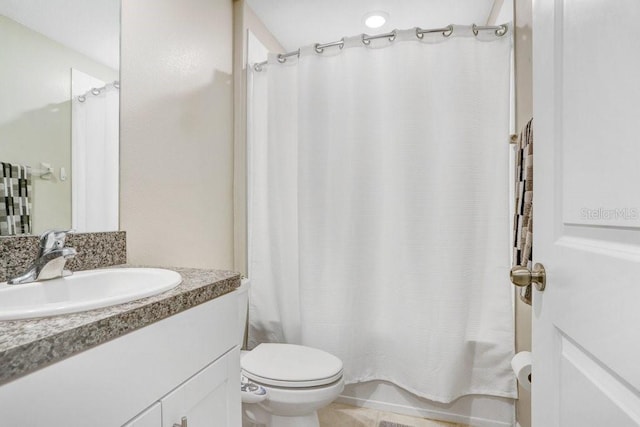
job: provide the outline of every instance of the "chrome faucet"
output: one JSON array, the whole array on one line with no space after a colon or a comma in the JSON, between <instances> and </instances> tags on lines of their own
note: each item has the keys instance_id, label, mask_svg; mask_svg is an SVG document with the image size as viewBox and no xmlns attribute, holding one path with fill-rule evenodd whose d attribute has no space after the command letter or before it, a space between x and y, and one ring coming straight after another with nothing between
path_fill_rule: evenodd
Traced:
<instances>
[{"instance_id":1,"label":"chrome faucet","mask_svg":"<svg viewBox=\"0 0 640 427\"><path fill-rule=\"evenodd\" d=\"M40 237L40 247L38 256L26 272L16 277L10 279L6 282L13 285L28 283L36 281L52 279L67 276L72 274L72 272L64 269L66 261L76 255L76 251L74 248L64 247L67 234L70 231L50 230L43 233Z\"/></svg>"}]
</instances>

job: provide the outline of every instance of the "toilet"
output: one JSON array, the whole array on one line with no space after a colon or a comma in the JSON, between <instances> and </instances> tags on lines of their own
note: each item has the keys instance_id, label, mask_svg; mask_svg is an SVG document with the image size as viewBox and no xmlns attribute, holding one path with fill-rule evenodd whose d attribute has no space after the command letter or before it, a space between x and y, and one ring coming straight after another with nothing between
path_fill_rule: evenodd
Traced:
<instances>
[{"instance_id":1,"label":"toilet","mask_svg":"<svg viewBox=\"0 0 640 427\"><path fill-rule=\"evenodd\" d=\"M342 361L337 357L318 349L292 344L264 343L249 351L243 351L241 355L241 386L243 421L243 427L319 427L317 410L326 406L338 397L344 388ZM240 323L239 342L242 346L247 319L249 280L243 279L241 285L237 290L239 303Z\"/></svg>"}]
</instances>

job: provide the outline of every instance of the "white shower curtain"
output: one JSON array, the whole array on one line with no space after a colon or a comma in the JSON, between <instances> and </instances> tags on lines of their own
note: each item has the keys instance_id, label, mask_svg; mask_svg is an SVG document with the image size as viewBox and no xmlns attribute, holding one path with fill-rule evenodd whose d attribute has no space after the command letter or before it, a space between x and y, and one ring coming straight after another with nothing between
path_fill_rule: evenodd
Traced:
<instances>
[{"instance_id":1,"label":"white shower curtain","mask_svg":"<svg viewBox=\"0 0 640 427\"><path fill-rule=\"evenodd\" d=\"M76 96L72 101L72 225L75 230L86 232L114 231L119 229L119 90L109 83L97 96L88 91L81 102Z\"/></svg>"},{"instance_id":2,"label":"white shower curtain","mask_svg":"<svg viewBox=\"0 0 640 427\"><path fill-rule=\"evenodd\" d=\"M510 33L502 37L482 33L476 38L469 27L457 27L449 38L436 33L417 40L414 30L400 31L394 41L376 40L364 48L360 37L347 38L343 49L332 47L317 55L312 47L302 48L299 59L291 58L281 65L273 56L263 72L251 72L250 135L249 275L252 282L250 310L250 347L262 342L300 343L329 351L342 359L347 383L386 379L415 394L440 402L450 402L461 396L474 393L516 398L515 383L510 367L514 341L509 262L508 150L509 118Z\"/></svg>"}]
</instances>

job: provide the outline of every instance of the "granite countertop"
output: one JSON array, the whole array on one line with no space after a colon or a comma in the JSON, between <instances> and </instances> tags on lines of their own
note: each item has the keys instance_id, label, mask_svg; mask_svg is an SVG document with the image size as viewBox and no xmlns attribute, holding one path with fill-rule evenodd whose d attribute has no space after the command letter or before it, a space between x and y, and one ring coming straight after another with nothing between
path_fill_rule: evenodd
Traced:
<instances>
[{"instance_id":1,"label":"granite countertop","mask_svg":"<svg viewBox=\"0 0 640 427\"><path fill-rule=\"evenodd\" d=\"M168 268L182 274L183 282L171 290L157 295L113 306L82 312L36 319L8 321L0 321L0 385L55 362L113 339L232 291L240 285L240 274L228 271L181 268Z\"/></svg>"}]
</instances>

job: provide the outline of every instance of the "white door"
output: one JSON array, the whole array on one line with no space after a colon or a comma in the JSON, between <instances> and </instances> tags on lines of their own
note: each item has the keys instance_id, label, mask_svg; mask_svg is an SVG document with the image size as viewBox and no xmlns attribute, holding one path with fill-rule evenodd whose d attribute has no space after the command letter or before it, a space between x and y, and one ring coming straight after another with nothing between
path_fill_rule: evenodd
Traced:
<instances>
[{"instance_id":1,"label":"white door","mask_svg":"<svg viewBox=\"0 0 640 427\"><path fill-rule=\"evenodd\" d=\"M640 426L640 127L640 0L535 0L534 5L534 59L535 210L534 255L536 261L544 264L548 277L546 291L533 294L533 359L532 419L534 427L609 426Z\"/></svg>"}]
</instances>

